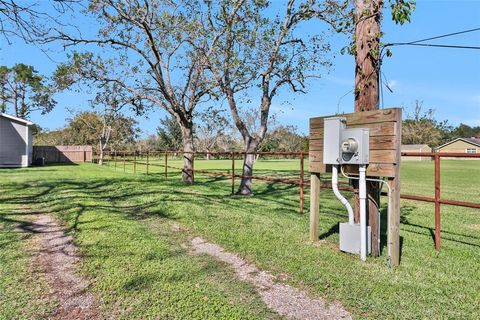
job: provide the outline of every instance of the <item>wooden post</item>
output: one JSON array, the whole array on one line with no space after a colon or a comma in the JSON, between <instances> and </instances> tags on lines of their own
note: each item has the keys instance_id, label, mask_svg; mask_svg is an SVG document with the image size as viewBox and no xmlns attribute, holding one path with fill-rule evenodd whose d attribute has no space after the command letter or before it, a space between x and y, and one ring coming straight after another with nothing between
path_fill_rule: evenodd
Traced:
<instances>
[{"instance_id":1,"label":"wooden post","mask_svg":"<svg viewBox=\"0 0 480 320\"><path fill-rule=\"evenodd\" d=\"M320 174L318 173L311 174L310 199L310 241L319 241L319 232L318 228L319 224L319 215L320 193Z\"/></svg>"},{"instance_id":2,"label":"wooden post","mask_svg":"<svg viewBox=\"0 0 480 320\"><path fill-rule=\"evenodd\" d=\"M441 205L439 201L441 197L440 188L440 158L438 154L435 154L434 161L434 167L435 199L435 247L437 251L440 251L441 225L440 207Z\"/></svg>"},{"instance_id":3,"label":"wooden post","mask_svg":"<svg viewBox=\"0 0 480 320\"><path fill-rule=\"evenodd\" d=\"M167 169L168 167L167 166L168 162L167 157L168 159L168 154L169 153L165 152L164 165L164 170L165 178L169 177L168 176L168 169Z\"/></svg>"},{"instance_id":4,"label":"wooden post","mask_svg":"<svg viewBox=\"0 0 480 320\"><path fill-rule=\"evenodd\" d=\"M136 151L134 151L133 165L133 169L135 175L136 173Z\"/></svg>"},{"instance_id":5,"label":"wooden post","mask_svg":"<svg viewBox=\"0 0 480 320\"><path fill-rule=\"evenodd\" d=\"M126 154L124 150L123 155L123 173L127 172L126 171Z\"/></svg>"},{"instance_id":6,"label":"wooden post","mask_svg":"<svg viewBox=\"0 0 480 320\"><path fill-rule=\"evenodd\" d=\"M233 195L235 192L235 152L231 152L231 194Z\"/></svg>"},{"instance_id":7,"label":"wooden post","mask_svg":"<svg viewBox=\"0 0 480 320\"><path fill-rule=\"evenodd\" d=\"M304 154L305 153L301 152L300 157L300 213L303 214L304 212Z\"/></svg>"},{"instance_id":8,"label":"wooden post","mask_svg":"<svg viewBox=\"0 0 480 320\"><path fill-rule=\"evenodd\" d=\"M149 151L147 151L146 156L146 173L148 176L149 172Z\"/></svg>"},{"instance_id":9,"label":"wooden post","mask_svg":"<svg viewBox=\"0 0 480 320\"><path fill-rule=\"evenodd\" d=\"M396 133L395 131L396 141L395 145L398 147L395 150L397 162L395 166L393 178L388 179L388 183L391 189L392 196L392 200L390 212L390 216L388 218L388 233L387 240L388 260L388 264L392 267L398 266L400 262L400 196L401 192L400 187L400 175L401 147L402 119L401 112L398 112L396 119Z\"/></svg>"},{"instance_id":10,"label":"wooden post","mask_svg":"<svg viewBox=\"0 0 480 320\"><path fill-rule=\"evenodd\" d=\"M115 149L114 154L114 169L116 173L117 170L117 152Z\"/></svg>"},{"instance_id":11,"label":"wooden post","mask_svg":"<svg viewBox=\"0 0 480 320\"><path fill-rule=\"evenodd\" d=\"M387 245L389 265L393 267L399 265L400 259L400 238L399 234L400 216L400 177L388 179L388 183L391 189L392 195L392 203L391 214L388 218L388 234Z\"/></svg>"}]
</instances>

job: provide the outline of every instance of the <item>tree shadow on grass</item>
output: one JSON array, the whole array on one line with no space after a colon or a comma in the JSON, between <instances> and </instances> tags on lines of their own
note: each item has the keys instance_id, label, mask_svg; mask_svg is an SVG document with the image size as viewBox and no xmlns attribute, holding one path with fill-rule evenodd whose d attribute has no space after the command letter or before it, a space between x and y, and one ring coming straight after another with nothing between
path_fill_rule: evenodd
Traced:
<instances>
[{"instance_id":1,"label":"tree shadow on grass","mask_svg":"<svg viewBox=\"0 0 480 320\"><path fill-rule=\"evenodd\" d=\"M1 203L30 207L36 206L44 212L56 214L60 216L71 215L68 220L73 222L69 230L77 232L81 224L81 217L88 210L101 210L108 214L124 214L130 219L142 220L152 216L168 219L175 219L175 211L170 209L177 203L205 207L208 212L208 206L221 206L230 211L253 211L268 214L286 214L296 218L302 217L298 212L298 199L297 194L298 186L275 183L256 183L256 195L251 197L230 196L230 183L225 183L225 177L205 178L198 180L195 186L187 186L174 179L160 179L155 175L124 176L105 178L93 178L83 181L74 180L42 181L16 184L9 182L2 186L8 191L0 196ZM346 214L336 213L340 207L336 206L332 196L328 191L322 190L322 199L329 199L321 202L321 210L335 220L319 238L325 239L338 232L338 220L346 218ZM412 206L401 206L401 224L429 231L429 235L434 239L434 229L411 222L410 216L417 208ZM381 251L386 247L387 233L386 207L381 209ZM27 209L23 212L9 213L6 208L4 213L0 213L0 216L36 214ZM474 243L443 236L442 239L478 247L480 246ZM442 230L442 234L474 239L480 238ZM413 230L404 230L408 232L424 234Z\"/></svg>"}]
</instances>

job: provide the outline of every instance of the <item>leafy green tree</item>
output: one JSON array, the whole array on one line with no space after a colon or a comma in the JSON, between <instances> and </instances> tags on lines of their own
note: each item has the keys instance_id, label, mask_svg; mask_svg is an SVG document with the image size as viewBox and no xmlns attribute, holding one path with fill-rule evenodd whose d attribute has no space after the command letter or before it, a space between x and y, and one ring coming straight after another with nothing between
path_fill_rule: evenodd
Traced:
<instances>
[{"instance_id":1,"label":"leafy green tree","mask_svg":"<svg viewBox=\"0 0 480 320\"><path fill-rule=\"evenodd\" d=\"M452 128L448 125L447 121L437 121L434 116L434 109L428 109L423 112L423 103L417 100L413 114L408 116L407 119L403 121L402 130L402 144L426 144L431 147L435 147L450 140L451 136Z\"/></svg>"},{"instance_id":2,"label":"leafy green tree","mask_svg":"<svg viewBox=\"0 0 480 320\"><path fill-rule=\"evenodd\" d=\"M68 122L66 127L62 129L48 131L40 128L34 135L34 145L93 145L96 150L100 155L100 160L103 160L102 155L105 149L113 150L124 149L128 148L135 143L139 131L136 121L132 118L124 116L118 113L111 115L110 119L100 112L84 111L76 114Z\"/></svg>"},{"instance_id":3,"label":"leafy green tree","mask_svg":"<svg viewBox=\"0 0 480 320\"><path fill-rule=\"evenodd\" d=\"M452 131L452 138L460 137L463 138L480 137L480 126L471 127L471 126L462 123Z\"/></svg>"},{"instance_id":4,"label":"leafy green tree","mask_svg":"<svg viewBox=\"0 0 480 320\"><path fill-rule=\"evenodd\" d=\"M99 153L100 157L100 161L102 161L104 151L108 146L110 150L121 148L127 144L134 142L138 134L137 123L133 118L124 116L119 113L103 114L99 112L84 111L77 114L70 120L66 130L70 139L70 143L75 144L79 144L94 145Z\"/></svg>"},{"instance_id":5,"label":"leafy green tree","mask_svg":"<svg viewBox=\"0 0 480 320\"><path fill-rule=\"evenodd\" d=\"M10 68L4 66L0 66L0 107L3 112L7 112L10 106L17 117L26 119L33 111L40 111L44 114L50 112L57 103L52 97L54 92L51 86L47 86L45 77L38 74L34 67L19 63Z\"/></svg>"},{"instance_id":6,"label":"leafy green tree","mask_svg":"<svg viewBox=\"0 0 480 320\"><path fill-rule=\"evenodd\" d=\"M305 151L309 149L304 147L306 147L306 142L308 138L302 135L297 132L298 130L296 126L288 125L280 125L273 128L266 134L265 138L260 146L260 151L279 152L296 152Z\"/></svg>"},{"instance_id":7,"label":"leafy green tree","mask_svg":"<svg viewBox=\"0 0 480 320\"><path fill-rule=\"evenodd\" d=\"M73 140L70 136L70 132L64 129L52 130L46 130L40 127L39 130L33 134L33 144L39 146L44 146L67 145L71 145Z\"/></svg>"},{"instance_id":8,"label":"leafy green tree","mask_svg":"<svg viewBox=\"0 0 480 320\"><path fill-rule=\"evenodd\" d=\"M182 130L175 118L171 116L167 116L160 120L160 125L157 129L158 142L158 148L162 150L172 150L174 151L181 150L183 141L182 134Z\"/></svg>"}]
</instances>

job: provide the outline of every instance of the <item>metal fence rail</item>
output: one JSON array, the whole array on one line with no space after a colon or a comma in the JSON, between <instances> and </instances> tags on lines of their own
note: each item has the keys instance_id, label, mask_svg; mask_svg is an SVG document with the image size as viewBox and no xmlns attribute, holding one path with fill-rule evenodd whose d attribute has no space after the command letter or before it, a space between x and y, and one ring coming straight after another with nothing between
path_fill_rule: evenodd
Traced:
<instances>
[{"instance_id":1,"label":"metal fence rail","mask_svg":"<svg viewBox=\"0 0 480 320\"><path fill-rule=\"evenodd\" d=\"M441 227L441 204L480 209L480 203L460 201L456 200L444 199L441 196L441 185L440 162L441 158L480 158L480 154L457 153L425 152L401 152L402 156L410 157L421 156L434 158L434 186L435 188L434 197L430 197L406 194L401 194L400 198L419 201L430 202L435 204L435 246L437 251L440 251Z\"/></svg>"},{"instance_id":2,"label":"metal fence rail","mask_svg":"<svg viewBox=\"0 0 480 320\"><path fill-rule=\"evenodd\" d=\"M146 166L146 174L149 174L149 167L160 167L164 168L164 175L168 178L168 169L178 170L183 172L184 168L172 166L168 164L169 158L173 155L192 154L192 171L190 174L194 180L195 173L226 177L231 179L231 193L235 194L235 184L236 178L246 178L298 186L299 188L299 212L304 213L304 197L305 187L310 188L310 181L304 177L304 173L305 152L259 152L249 153L233 151L227 152L194 152L172 151L153 151L139 152L116 151L112 152L106 152L104 162L114 162L115 171L121 166L123 167L123 172L126 172L126 163L133 163L133 173L136 174L137 164ZM411 194L400 194L401 199L435 203L435 249L440 251L441 227L441 205L448 205L480 209L480 202L474 202L460 201L452 199L445 199L441 197L441 185L440 162L441 158L480 158L480 154L454 153L412 152L402 152L400 156L409 157L432 157L434 160L434 185L435 189L433 197ZM248 154L268 156L295 157L299 160L299 170L298 179L286 178L275 176L246 176L235 173L235 160L241 159ZM194 160L196 155L201 155L211 157L223 157L223 159L231 161L231 168L224 171L214 171L195 169ZM354 192L354 187L344 184L338 189L346 191ZM162 164L151 162L152 158L162 159L164 163ZM331 185L327 183L322 183L321 188L331 189ZM384 191L381 195L387 195ZM141 157L139 160L137 156Z\"/></svg>"},{"instance_id":3,"label":"metal fence rail","mask_svg":"<svg viewBox=\"0 0 480 320\"><path fill-rule=\"evenodd\" d=\"M305 186L309 186L309 181L305 181L304 176L304 170L305 152L259 152L249 153L232 151L228 152L194 152L172 151L150 151L140 152L134 151L130 152L124 151L105 152L104 162L113 162L116 171L119 163L123 165L123 172L126 172L126 163L133 163L133 173L136 174L136 164L146 165L146 174L149 174L149 167L153 166L158 167L163 167L165 177L168 177L168 169L174 169L184 172L184 168L176 167L168 165L169 155L192 154L192 166L193 170L189 173L194 181L195 173L200 173L209 175L229 177L231 181L231 193L235 194L235 182L236 178L249 178L257 180L267 181L299 186L299 193L300 205L299 212L304 213L304 190ZM247 176L235 173L235 160L239 160L239 156L251 155L276 156L289 157L291 156L299 158L299 180L281 178L283 177L261 176L254 175L252 176ZM194 160L196 155L223 157L231 161L231 170L223 172L195 169ZM165 164L151 163L151 157L163 157ZM144 156L147 161L138 161L136 156Z\"/></svg>"}]
</instances>

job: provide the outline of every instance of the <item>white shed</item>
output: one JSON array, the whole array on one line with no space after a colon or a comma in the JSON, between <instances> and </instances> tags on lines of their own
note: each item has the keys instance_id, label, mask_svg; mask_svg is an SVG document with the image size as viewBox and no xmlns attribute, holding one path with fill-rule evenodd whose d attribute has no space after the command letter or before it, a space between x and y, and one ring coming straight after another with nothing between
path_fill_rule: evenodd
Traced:
<instances>
[{"instance_id":1,"label":"white shed","mask_svg":"<svg viewBox=\"0 0 480 320\"><path fill-rule=\"evenodd\" d=\"M0 167L26 167L32 163L32 153L33 149L32 136L32 129L33 123L29 121L2 113L0 113Z\"/></svg>"}]
</instances>

